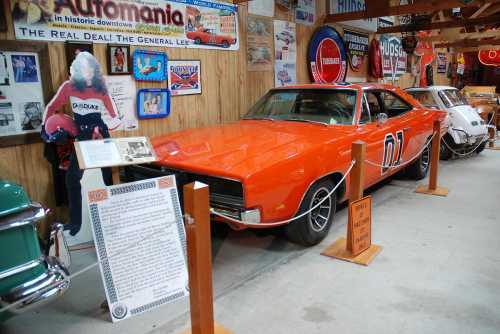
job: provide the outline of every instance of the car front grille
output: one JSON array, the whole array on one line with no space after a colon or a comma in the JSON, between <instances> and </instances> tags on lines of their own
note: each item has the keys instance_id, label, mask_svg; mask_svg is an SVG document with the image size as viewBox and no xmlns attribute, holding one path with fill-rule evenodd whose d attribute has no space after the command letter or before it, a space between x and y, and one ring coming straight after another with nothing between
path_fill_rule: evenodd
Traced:
<instances>
[{"instance_id":1,"label":"car front grille","mask_svg":"<svg viewBox=\"0 0 500 334\"><path fill-rule=\"evenodd\" d=\"M197 181L208 184L210 193L210 206L229 215L234 218L241 219L241 212L244 208L244 196L242 183L238 181L217 177L193 173L186 171L167 168L151 164L144 164L142 165L133 165L124 167L124 172L122 175L124 182L132 182L157 177L169 175L175 175L181 203L183 199L183 185Z\"/></svg>"}]
</instances>

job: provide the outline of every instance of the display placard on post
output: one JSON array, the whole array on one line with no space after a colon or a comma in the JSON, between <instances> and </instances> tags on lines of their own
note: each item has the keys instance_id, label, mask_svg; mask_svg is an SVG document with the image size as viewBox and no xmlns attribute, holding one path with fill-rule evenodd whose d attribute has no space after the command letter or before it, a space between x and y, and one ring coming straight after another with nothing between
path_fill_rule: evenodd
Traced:
<instances>
[{"instance_id":1,"label":"display placard on post","mask_svg":"<svg viewBox=\"0 0 500 334\"><path fill-rule=\"evenodd\" d=\"M186 241L181 210L174 175L156 178L97 189L88 192L88 206L98 259L109 308L113 322L122 320L184 297L189 294L186 258Z\"/></svg>"},{"instance_id":2,"label":"display placard on post","mask_svg":"<svg viewBox=\"0 0 500 334\"><path fill-rule=\"evenodd\" d=\"M349 224L351 224L351 236L350 234L352 249L352 254L356 256L371 247L371 196L367 196L359 200L349 203Z\"/></svg>"},{"instance_id":3,"label":"display placard on post","mask_svg":"<svg viewBox=\"0 0 500 334\"><path fill-rule=\"evenodd\" d=\"M74 144L77 157L80 169L86 169L126 165L146 163L156 161L157 158L149 140L147 137L125 137L121 138L110 138L99 140L77 141Z\"/></svg>"}]
</instances>

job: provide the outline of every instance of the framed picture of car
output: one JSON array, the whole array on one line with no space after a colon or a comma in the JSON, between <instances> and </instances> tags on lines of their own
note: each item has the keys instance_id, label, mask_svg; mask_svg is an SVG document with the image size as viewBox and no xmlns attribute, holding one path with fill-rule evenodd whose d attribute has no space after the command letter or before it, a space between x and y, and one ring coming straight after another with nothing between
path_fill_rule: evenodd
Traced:
<instances>
[{"instance_id":1,"label":"framed picture of car","mask_svg":"<svg viewBox=\"0 0 500 334\"><path fill-rule=\"evenodd\" d=\"M131 73L130 58L130 46L126 45L119 45L107 44L107 63L108 75L125 75Z\"/></svg>"},{"instance_id":2,"label":"framed picture of car","mask_svg":"<svg viewBox=\"0 0 500 334\"><path fill-rule=\"evenodd\" d=\"M133 70L134 78L139 81L165 81L167 78L167 64L168 58L165 52L161 52L145 50L134 50L133 57Z\"/></svg>"},{"instance_id":3,"label":"framed picture of car","mask_svg":"<svg viewBox=\"0 0 500 334\"><path fill-rule=\"evenodd\" d=\"M149 88L147 89L139 89L137 97L137 109L138 119L163 118L168 116L170 112L170 92L168 89L160 88Z\"/></svg>"},{"instance_id":4,"label":"framed picture of car","mask_svg":"<svg viewBox=\"0 0 500 334\"><path fill-rule=\"evenodd\" d=\"M181 95L201 94L201 64L200 60L172 60L168 62L168 76L169 88L172 96Z\"/></svg>"}]
</instances>

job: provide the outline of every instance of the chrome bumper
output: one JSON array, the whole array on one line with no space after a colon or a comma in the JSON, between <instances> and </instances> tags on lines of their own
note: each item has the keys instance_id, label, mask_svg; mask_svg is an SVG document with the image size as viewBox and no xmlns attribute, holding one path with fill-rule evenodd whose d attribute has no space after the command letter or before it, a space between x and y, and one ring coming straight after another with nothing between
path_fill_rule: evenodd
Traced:
<instances>
[{"instance_id":1,"label":"chrome bumper","mask_svg":"<svg viewBox=\"0 0 500 334\"><path fill-rule=\"evenodd\" d=\"M47 256L41 261L45 262L47 269L43 274L13 289L0 297L0 309L6 307L13 306L6 311L11 314L19 314L30 310L51 301L64 293L68 288L70 284L69 274L66 268L61 264L57 258L51 256Z\"/></svg>"}]
</instances>

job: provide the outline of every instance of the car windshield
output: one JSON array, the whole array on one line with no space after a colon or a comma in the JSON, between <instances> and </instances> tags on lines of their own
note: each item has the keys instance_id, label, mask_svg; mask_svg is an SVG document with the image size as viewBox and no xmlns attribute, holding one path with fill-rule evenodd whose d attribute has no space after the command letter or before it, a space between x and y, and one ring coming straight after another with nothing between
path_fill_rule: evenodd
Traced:
<instances>
[{"instance_id":1,"label":"car windshield","mask_svg":"<svg viewBox=\"0 0 500 334\"><path fill-rule=\"evenodd\" d=\"M298 121L327 124L330 125L338 124L343 125L352 125L356 108L357 92L354 90L342 89L292 89L288 90L272 90L256 103L242 119L265 119L285 121Z\"/></svg>"},{"instance_id":2,"label":"car windshield","mask_svg":"<svg viewBox=\"0 0 500 334\"><path fill-rule=\"evenodd\" d=\"M423 105L428 108L434 108L439 109L438 103L435 100L431 91L407 91L407 94L408 93Z\"/></svg>"},{"instance_id":3,"label":"car windshield","mask_svg":"<svg viewBox=\"0 0 500 334\"><path fill-rule=\"evenodd\" d=\"M447 89L449 90L445 90L439 91L439 95L441 99L447 108L463 105L467 105L468 104L466 100L462 95L457 89Z\"/></svg>"}]
</instances>

